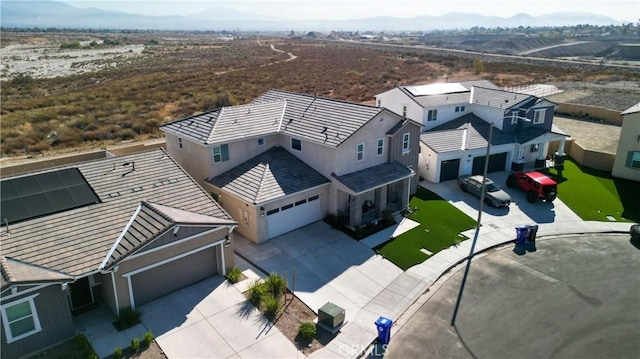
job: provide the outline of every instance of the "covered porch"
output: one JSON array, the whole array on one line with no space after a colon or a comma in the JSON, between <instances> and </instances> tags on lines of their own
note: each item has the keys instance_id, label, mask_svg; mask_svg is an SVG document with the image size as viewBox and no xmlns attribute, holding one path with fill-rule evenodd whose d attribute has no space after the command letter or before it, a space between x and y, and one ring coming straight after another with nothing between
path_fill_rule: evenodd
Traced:
<instances>
[{"instance_id":1,"label":"covered porch","mask_svg":"<svg viewBox=\"0 0 640 359\"><path fill-rule=\"evenodd\" d=\"M337 214L339 219L350 228L354 228L374 222L384 217L386 213L390 214L398 212L407 207L410 193L411 181L415 179L415 171L399 163L395 162L373 167L341 176L333 176L333 181L337 189Z\"/></svg>"}]
</instances>

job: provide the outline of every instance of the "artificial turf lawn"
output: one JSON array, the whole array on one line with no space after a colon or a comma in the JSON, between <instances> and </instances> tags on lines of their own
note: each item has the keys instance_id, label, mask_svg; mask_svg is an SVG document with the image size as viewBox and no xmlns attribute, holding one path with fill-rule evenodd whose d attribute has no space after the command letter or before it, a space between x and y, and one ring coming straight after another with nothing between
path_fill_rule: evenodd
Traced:
<instances>
[{"instance_id":1,"label":"artificial turf lawn","mask_svg":"<svg viewBox=\"0 0 640 359\"><path fill-rule=\"evenodd\" d=\"M410 207L419 209L408 217L421 225L376 248L377 252L404 270L429 258L427 254L420 251L421 247L435 253L467 238L457 236L461 232L473 228L476 222L454 206L434 193L423 188L419 187L416 193L410 200Z\"/></svg>"},{"instance_id":2,"label":"artificial turf lawn","mask_svg":"<svg viewBox=\"0 0 640 359\"><path fill-rule=\"evenodd\" d=\"M595 170L581 166L570 160L564 162L564 169L560 178L557 170L551 170L545 171L558 182L558 197L582 219L593 221L609 221L608 216L612 216L616 221L635 222L640 221L640 186L637 182L613 177L607 172Z\"/></svg>"}]
</instances>

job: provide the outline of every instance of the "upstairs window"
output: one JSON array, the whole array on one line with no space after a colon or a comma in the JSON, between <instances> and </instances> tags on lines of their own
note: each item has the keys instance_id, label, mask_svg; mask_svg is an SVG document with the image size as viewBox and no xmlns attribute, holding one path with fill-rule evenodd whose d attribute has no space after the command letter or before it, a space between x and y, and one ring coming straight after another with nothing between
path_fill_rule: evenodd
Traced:
<instances>
[{"instance_id":1,"label":"upstairs window","mask_svg":"<svg viewBox=\"0 0 640 359\"><path fill-rule=\"evenodd\" d=\"M378 140L377 138L377 156L382 156L384 153L384 140L383 138L379 138Z\"/></svg>"},{"instance_id":2,"label":"upstairs window","mask_svg":"<svg viewBox=\"0 0 640 359\"><path fill-rule=\"evenodd\" d=\"M516 110L517 111L512 111L510 116L511 120L511 125L517 125L518 121L518 111Z\"/></svg>"},{"instance_id":3,"label":"upstairs window","mask_svg":"<svg viewBox=\"0 0 640 359\"><path fill-rule=\"evenodd\" d=\"M464 112L465 110L465 106L456 106L455 108L455 112Z\"/></svg>"},{"instance_id":4,"label":"upstairs window","mask_svg":"<svg viewBox=\"0 0 640 359\"><path fill-rule=\"evenodd\" d=\"M405 105L403 105L402 110L402 114L403 118L406 118L407 116L407 106Z\"/></svg>"},{"instance_id":5,"label":"upstairs window","mask_svg":"<svg viewBox=\"0 0 640 359\"><path fill-rule=\"evenodd\" d=\"M183 148L182 140L183 139L179 138L178 139L179 148Z\"/></svg>"},{"instance_id":6,"label":"upstairs window","mask_svg":"<svg viewBox=\"0 0 640 359\"><path fill-rule=\"evenodd\" d=\"M364 143L359 143L361 144L357 144L356 158L357 162L360 162L364 160Z\"/></svg>"},{"instance_id":7,"label":"upstairs window","mask_svg":"<svg viewBox=\"0 0 640 359\"><path fill-rule=\"evenodd\" d=\"M264 138L258 138L257 140L257 144L258 146L262 146L266 143L265 142Z\"/></svg>"},{"instance_id":8,"label":"upstairs window","mask_svg":"<svg viewBox=\"0 0 640 359\"><path fill-rule=\"evenodd\" d=\"M410 151L410 133L404 133L403 135L403 139L402 148L403 152L407 152Z\"/></svg>"},{"instance_id":9,"label":"upstairs window","mask_svg":"<svg viewBox=\"0 0 640 359\"><path fill-rule=\"evenodd\" d=\"M432 109L434 110L428 110L427 122L428 121L436 121L437 119L437 109Z\"/></svg>"},{"instance_id":10,"label":"upstairs window","mask_svg":"<svg viewBox=\"0 0 640 359\"><path fill-rule=\"evenodd\" d=\"M2 319L6 335L7 343L10 343L32 335L41 331L41 327L35 305L33 300L37 295L31 296L2 306Z\"/></svg>"},{"instance_id":11,"label":"upstairs window","mask_svg":"<svg viewBox=\"0 0 640 359\"><path fill-rule=\"evenodd\" d=\"M302 149L301 141L298 139L292 138L291 141L291 149L298 151L301 151Z\"/></svg>"},{"instance_id":12,"label":"upstairs window","mask_svg":"<svg viewBox=\"0 0 640 359\"><path fill-rule=\"evenodd\" d=\"M545 114L546 110L545 109L541 109L539 110L535 110L534 113L533 124L539 124L544 123L545 118Z\"/></svg>"},{"instance_id":13,"label":"upstairs window","mask_svg":"<svg viewBox=\"0 0 640 359\"><path fill-rule=\"evenodd\" d=\"M229 160L229 157L228 144L218 146L214 146L212 150L214 163L224 162Z\"/></svg>"},{"instance_id":14,"label":"upstairs window","mask_svg":"<svg viewBox=\"0 0 640 359\"><path fill-rule=\"evenodd\" d=\"M377 99L377 106L380 107L381 107L381 99Z\"/></svg>"},{"instance_id":15,"label":"upstairs window","mask_svg":"<svg viewBox=\"0 0 640 359\"><path fill-rule=\"evenodd\" d=\"M640 151L629 151L628 154L626 163L626 167L636 169L640 169Z\"/></svg>"}]
</instances>

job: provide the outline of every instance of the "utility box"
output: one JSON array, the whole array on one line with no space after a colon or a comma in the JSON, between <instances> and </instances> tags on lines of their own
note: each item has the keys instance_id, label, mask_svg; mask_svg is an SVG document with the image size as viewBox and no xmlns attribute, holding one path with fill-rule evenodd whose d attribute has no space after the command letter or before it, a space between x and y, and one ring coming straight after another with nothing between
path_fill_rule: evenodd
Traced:
<instances>
[{"instance_id":1,"label":"utility box","mask_svg":"<svg viewBox=\"0 0 640 359\"><path fill-rule=\"evenodd\" d=\"M329 301L318 310L318 323L328 327L332 329L342 325L345 319L345 310L342 308L330 302Z\"/></svg>"}]
</instances>

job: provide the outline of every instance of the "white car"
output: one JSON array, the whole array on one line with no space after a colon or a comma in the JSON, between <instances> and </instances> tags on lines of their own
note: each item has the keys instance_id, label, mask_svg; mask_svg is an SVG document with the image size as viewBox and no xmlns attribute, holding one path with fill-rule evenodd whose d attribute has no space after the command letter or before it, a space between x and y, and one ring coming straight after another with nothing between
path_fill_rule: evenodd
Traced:
<instances>
[{"instance_id":1,"label":"white car","mask_svg":"<svg viewBox=\"0 0 640 359\"><path fill-rule=\"evenodd\" d=\"M490 179L486 177L485 184L485 195L484 200L486 204L496 207L509 207L511 199L510 195L503 190ZM461 190L472 194L479 198L481 193L483 175L466 175L458 178L458 183Z\"/></svg>"}]
</instances>

